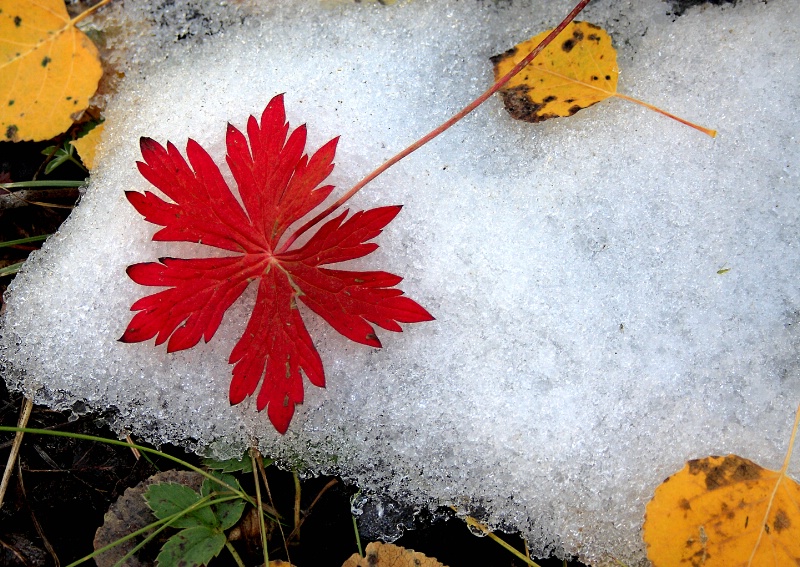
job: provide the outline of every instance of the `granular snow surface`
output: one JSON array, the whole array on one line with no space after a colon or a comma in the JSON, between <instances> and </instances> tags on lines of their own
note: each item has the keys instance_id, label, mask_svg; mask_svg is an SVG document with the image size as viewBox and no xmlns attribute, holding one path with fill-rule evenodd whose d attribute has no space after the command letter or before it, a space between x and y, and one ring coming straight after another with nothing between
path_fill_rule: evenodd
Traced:
<instances>
[{"instance_id":1,"label":"granular snow surface","mask_svg":"<svg viewBox=\"0 0 800 567\"><path fill-rule=\"evenodd\" d=\"M780 468L800 394L800 182L800 59L800 12L790 0L742 0L734 6L694 8L675 18L664 3L597 1L579 17L608 29L619 52L620 90L720 132L716 140L624 100L610 99L572 116L535 125L512 120L496 97L442 136L379 177L349 203L356 209L403 203L403 210L378 239L381 249L349 267L387 270L405 277L400 287L437 317L434 322L405 326L403 334L380 332L380 351L349 342L305 309L304 317L326 367L327 389L307 388L287 435L279 436L252 400L230 407L228 354L243 331L255 294L252 288L231 308L213 341L175 354L149 343L119 344L136 299L151 292L126 277L125 266L164 257L209 254L199 245L151 242L155 230L126 202L123 191L151 189L136 169L140 135L183 147L190 136L208 149L231 182L223 157L226 122L241 127L276 94L283 92L291 125L308 124L310 152L340 134L332 183L344 191L383 161L455 113L492 83L490 57L556 24L570 10L569 2L417 1L387 5L282 0L259 6L182 2L159 7L113 5L117 19L138 22L124 82L106 112L106 135L86 194L65 225L26 264L8 292L0 348L5 380L40 403L77 412L104 410L116 428L153 442L170 442L222 458L238 456L253 442L286 465L340 474L364 488L412 506L455 506L492 524L520 530L535 552L567 554L598 564L644 564L641 529L645 505L656 486L690 459L734 452L770 468Z\"/></svg>"}]
</instances>

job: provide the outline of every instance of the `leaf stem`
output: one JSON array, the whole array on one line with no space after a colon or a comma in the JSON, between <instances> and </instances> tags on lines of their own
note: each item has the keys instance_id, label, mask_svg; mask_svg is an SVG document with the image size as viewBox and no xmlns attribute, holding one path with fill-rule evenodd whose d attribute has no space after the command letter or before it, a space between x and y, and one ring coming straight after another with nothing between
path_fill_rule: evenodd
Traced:
<instances>
[{"instance_id":1,"label":"leaf stem","mask_svg":"<svg viewBox=\"0 0 800 567\"><path fill-rule=\"evenodd\" d=\"M260 486L258 475L257 459L261 460L261 455L255 447L250 448L250 454L255 485L256 497L256 506L258 511L259 527L264 564L265 566L269 566L269 558L267 544L266 528L264 520L262 508L263 504L261 499Z\"/></svg>"},{"instance_id":2,"label":"leaf stem","mask_svg":"<svg viewBox=\"0 0 800 567\"><path fill-rule=\"evenodd\" d=\"M616 92L612 95L633 103L638 104L672 119L706 134L713 138L717 136L717 131L712 129L706 128L700 125L691 122L666 111L648 103L632 97Z\"/></svg>"},{"instance_id":3,"label":"leaf stem","mask_svg":"<svg viewBox=\"0 0 800 567\"><path fill-rule=\"evenodd\" d=\"M276 509L269 485L264 464L264 460L256 448L256 453L258 456L256 462L262 483L263 482L271 508L276 511L274 515L276 520L275 522L279 529L286 554L287 562L291 564L291 561L286 538L283 527L283 522L281 521Z\"/></svg>"},{"instance_id":4,"label":"leaf stem","mask_svg":"<svg viewBox=\"0 0 800 567\"><path fill-rule=\"evenodd\" d=\"M360 558L365 556L362 546L359 532L356 517L352 510L354 505L355 500L357 499L361 492L359 489L350 499L351 515L355 537L356 544Z\"/></svg>"},{"instance_id":5,"label":"leaf stem","mask_svg":"<svg viewBox=\"0 0 800 567\"><path fill-rule=\"evenodd\" d=\"M563 30L584 8L591 0L581 0L556 28L552 30L544 40L504 76L494 83L491 87L456 114L438 127L409 146L382 164L355 185L327 208L300 227L283 245L277 253L283 253L303 234L316 225L346 202L365 186L389 168L410 154L440 135L473 111L491 97L526 66L560 34Z\"/></svg>"},{"instance_id":6,"label":"leaf stem","mask_svg":"<svg viewBox=\"0 0 800 567\"><path fill-rule=\"evenodd\" d=\"M295 536L299 539L299 530L301 522L300 518L301 512L301 485L299 477L296 470L292 470L293 476L295 492L294 511L294 527L289 537L290 541L293 536Z\"/></svg>"},{"instance_id":7,"label":"leaf stem","mask_svg":"<svg viewBox=\"0 0 800 567\"><path fill-rule=\"evenodd\" d=\"M788 447L782 467L779 473L779 477L771 493L762 522L763 527L759 530L759 534L748 561L747 567L751 567L765 533L765 527L768 527L768 522L772 509L776 494L783 481L788 477L787 473L790 464L798 430L800 426L800 404L796 412Z\"/></svg>"},{"instance_id":8,"label":"leaf stem","mask_svg":"<svg viewBox=\"0 0 800 567\"><path fill-rule=\"evenodd\" d=\"M231 542L226 538L225 545L231 555L239 567L247 567L241 558L241 557L235 549Z\"/></svg>"},{"instance_id":9,"label":"leaf stem","mask_svg":"<svg viewBox=\"0 0 800 567\"><path fill-rule=\"evenodd\" d=\"M798 405L791 435L785 458L781 470L782 474L786 475L791 461L791 458L798 430L800 426L800 405Z\"/></svg>"},{"instance_id":10,"label":"leaf stem","mask_svg":"<svg viewBox=\"0 0 800 567\"><path fill-rule=\"evenodd\" d=\"M87 17L92 14L100 8L105 5L111 2L111 0L102 0L96 4L70 20L69 24L74 25Z\"/></svg>"},{"instance_id":11,"label":"leaf stem","mask_svg":"<svg viewBox=\"0 0 800 567\"><path fill-rule=\"evenodd\" d=\"M504 540L495 534L486 526L481 523L471 516L468 515L463 518L467 525L480 531L510 552L531 567L541 567L541 566L509 544ZM456 508L451 506L454 511L458 511Z\"/></svg>"}]
</instances>

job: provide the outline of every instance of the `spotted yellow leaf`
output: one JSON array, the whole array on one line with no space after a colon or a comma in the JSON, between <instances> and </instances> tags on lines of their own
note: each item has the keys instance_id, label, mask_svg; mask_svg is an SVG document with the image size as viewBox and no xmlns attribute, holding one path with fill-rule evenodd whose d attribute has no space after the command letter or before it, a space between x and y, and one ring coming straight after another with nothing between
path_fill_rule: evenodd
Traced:
<instances>
[{"instance_id":1,"label":"spotted yellow leaf","mask_svg":"<svg viewBox=\"0 0 800 567\"><path fill-rule=\"evenodd\" d=\"M62 0L0 0L0 140L12 141L49 139L67 130L73 122L86 108L97 87L102 71L97 49L88 37L76 27L76 23L86 16L88 11L71 20ZM109 0L102 0L92 11Z\"/></svg>"},{"instance_id":2,"label":"spotted yellow leaf","mask_svg":"<svg viewBox=\"0 0 800 567\"><path fill-rule=\"evenodd\" d=\"M364 558L355 553L343 563L342 567L445 567L442 563L421 553L391 544L372 542L367 545Z\"/></svg>"},{"instance_id":3,"label":"spotted yellow leaf","mask_svg":"<svg viewBox=\"0 0 800 567\"><path fill-rule=\"evenodd\" d=\"M715 456L689 461L682 470L666 479L656 490L653 499L647 504L644 533L648 557L655 567L777 567L800 564L800 485L787 475L787 471L800 417L799 408L784 465L780 471L767 470L747 459L735 455Z\"/></svg>"},{"instance_id":4,"label":"spotted yellow leaf","mask_svg":"<svg viewBox=\"0 0 800 567\"><path fill-rule=\"evenodd\" d=\"M618 73L616 55L609 35L596 25L586 22L572 22L537 58L507 83L500 92L509 113L516 119L532 122L538 122L554 117L565 117L614 95L617 88ZM495 79L499 79L509 71L549 34L548 30L490 59L494 63Z\"/></svg>"},{"instance_id":5,"label":"spotted yellow leaf","mask_svg":"<svg viewBox=\"0 0 800 567\"><path fill-rule=\"evenodd\" d=\"M516 119L531 122L538 122L552 118L570 116L581 110L611 97L618 97L644 106L712 136L716 136L716 131L699 126L646 103L617 92L618 71L616 53L610 35L598 26L587 22L572 22L543 50L541 54L516 75L499 91L507 111ZM496 82L502 78L549 34L548 30L492 58Z\"/></svg>"}]
</instances>

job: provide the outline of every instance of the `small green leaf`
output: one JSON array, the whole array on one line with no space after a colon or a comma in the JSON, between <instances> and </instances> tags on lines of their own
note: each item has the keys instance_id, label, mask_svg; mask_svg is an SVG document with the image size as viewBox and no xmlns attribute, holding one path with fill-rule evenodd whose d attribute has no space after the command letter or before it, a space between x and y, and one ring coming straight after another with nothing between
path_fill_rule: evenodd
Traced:
<instances>
[{"instance_id":1,"label":"small green leaf","mask_svg":"<svg viewBox=\"0 0 800 567\"><path fill-rule=\"evenodd\" d=\"M239 460L235 459L231 459L222 461L214 459L207 458L203 460L203 465L212 470L218 470L222 472L240 472L247 473L252 472L252 467L250 459L243 459Z\"/></svg>"},{"instance_id":2,"label":"small green leaf","mask_svg":"<svg viewBox=\"0 0 800 567\"><path fill-rule=\"evenodd\" d=\"M203 465L212 470L219 470L224 473L233 472L252 473L252 463L250 459L231 459L223 461L208 458L203 460ZM268 458L263 458L264 467L270 466L273 462L273 460Z\"/></svg>"},{"instance_id":3,"label":"small green leaf","mask_svg":"<svg viewBox=\"0 0 800 567\"><path fill-rule=\"evenodd\" d=\"M238 523L241 518L247 503L241 499L240 499L222 503L216 506L216 514L222 530L228 530Z\"/></svg>"},{"instance_id":4,"label":"small green leaf","mask_svg":"<svg viewBox=\"0 0 800 567\"><path fill-rule=\"evenodd\" d=\"M218 520L222 530L226 530L234 526L239 521L247 503L241 499L224 502L216 505L215 504L212 508ZM230 491L221 485L212 481L209 479L205 479L201 488L201 496L207 496L213 492L219 495L230 494ZM234 476L214 471L212 475L235 488L241 491L241 487L238 481Z\"/></svg>"},{"instance_id":5,"label":"small green leaf","mask_svg":"<svg viewBox=\"0 0 800 567\"><path fill-rule=\"evenodd\" d=\"M75 158L74 153L75 147L67 141L63 145L61 148L56 149L56 146L50 146L41 151L42 155L49 156L52 154L52 158L45 168L45 174L49 174L58 167L67 161L71 161L85 171L85 167Z\"/></svg>"},{"instance_id":6,"label":"small green leaf","mask_svg":"<svg viewBox=\"0 0 800 567\"><path fill-rule=\"evenodd\" d=\"M143 496L157 518L162 519L185 510L198 503L202 499L199 494L187 486L175 483L158 483L150 486ZM200 526L215 528L219 525L219 521L209 507L201 507L190 512L173 522L171 526L178 528L186 528Z\"/></svg>"},{"instance_id":7,"label":"small green leaf","mask_svg":"<svg viewBox=\"0 0 800 567\"><path fill-rule=\"evenodd\" d=\"M159 567L191 567L208 564L213 558L217 556L224 546L226 541L226 536L217 530L202 526L197 526L185 529L172 536L163 546L161 551L156 559Z\"/></svg>"},{"instance_id":8,"label":"small green leaf","mask_svg":"<svg viewBox=\"0 0 800 567\"><path fill-rule=\"evenodd\" d=\"M227 494L231 491L218 483L206 478L203 482L200 494L204 497L214 492L221 494ZM216 471L212 471L211 473L214 477L227 484L241 491L241 487L236 477L235 476Z\"/></svg>"}]
</instances>

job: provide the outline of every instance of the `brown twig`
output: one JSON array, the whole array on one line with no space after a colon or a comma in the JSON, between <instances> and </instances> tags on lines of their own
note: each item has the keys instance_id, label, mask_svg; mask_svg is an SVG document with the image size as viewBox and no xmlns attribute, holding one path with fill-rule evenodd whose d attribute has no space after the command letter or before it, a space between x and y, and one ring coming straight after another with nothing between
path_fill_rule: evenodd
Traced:
<instances>
[{"instance_id":1,"label":"brown twig","mask_svg":"<svg viewBox=\"0 0 800 567\"><path fill-rule=\"evenodd\" d=\"M24 433L19 430L15 436L9 456L0 485L0 507L2 507L4 498L9 482L21 445ZM20 412L20 416L18 420L17 426L21 428L26 427L31 414L33 404L32 400L28 398L24 398L23 405Z\"/></svg>"},{"instance_id":2,"label":"brown twig","mask_svg":"<svg viewBox=\"0 0 800 567\"><path fill-rule=\"evenodd\" d=\"M49 203L42 201L49 199L67 199L74 200L78 198L80 193L77 188L61 188L57 189L25 189L14 192L10 192L4 195L0 195L0 210L17 208L32 205L57 208L65 208L72 209L74 205L62 205Z\"/></svg>"},{"instance_id":3,"label":"brown twig","mask_svg":"<svg viewBox=\"0 0 800 567\"><path fill-rule=\"evenodd\" d=\"M28 506L32 522L46 549L53 559L55 566L60 567L60 561L54 549L45 535L43 530L36 517L32 508L31 508L29 503ZM19 462L17 463L18 473L18 477L17 479L23 496L27 503L27 494L24 485L21 466Z\"/></svg>"},{"instance_id":4,"label":"brown twig","mask_svg":"<svg viewBox=\"0 0 800 567\"><path fill-rule=\"evenodd\" d=\"M336 479L332 479L323 487L309 506L302 518L296 519L296 528L289 534L288 539L291 540L299 533L299 528L309 516L314 506L328 489L334 486L339 481Z\"/></svg>"},{"instance_id":5,"label":"brown twig","mask_svg":"<svg viewBox=\"0 0 800 567\"><path fill-rule=\"evenodd\" d=\"M21 565L27 565L28 562L21 552L17 549L8 543L1 539L0 540L0 545L13 555Z\"/></svg>"},{"instance_id":6,"label":"brown twig","mask_svg":"<svg viewBox=\"0 0 800 567\"><path fill-rule=\"evenodd\" d=\"M257 467L266 490L270 505L274 509L276 508L269 487L266 472L260 452L256 449L254 449L258 457L256 460ZM287 539L283 529L282 522L276 521L277 525L280 532L287 558L287 562L291 563L288 550ZM276 520L280 517L276 514Z\"/></svg>"},{"instance_id":7,"label":"brown twig","mask_svg":"<svg viewBox=\"0 0 800 567\"><path fill-rule=\"evenodd\" d=\"M141 454L139 450L135 447L133 446L134 444L132 439L130 435L126 435L126 440L131 447L130 447L132 452L134 456L137 461L141 458Z\"/></svg>"},{"instance_id":8,"label":"brown twig","mask_svg":"<svg viewBox=\"0 0 800 567\"><path fill-rule=\"evenodd\" d=\"M299 540L299 529L301 522L300 518L301 506L301 485L299 477L296 471L292 471L295 490L294 511L294 526L293 530L290 534L288 539L291 540L293 536L297 537Z\"/></svg>"}]
</instances>

